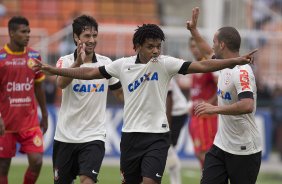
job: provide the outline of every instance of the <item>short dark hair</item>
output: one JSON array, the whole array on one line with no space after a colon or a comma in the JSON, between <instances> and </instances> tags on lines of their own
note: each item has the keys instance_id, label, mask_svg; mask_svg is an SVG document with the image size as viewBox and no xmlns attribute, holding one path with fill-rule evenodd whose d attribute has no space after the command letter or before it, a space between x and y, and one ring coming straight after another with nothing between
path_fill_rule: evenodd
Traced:
<instances>
[{"instance_id":1,"label":"short dark hair","mask_svg":"<svg viewBox=\"0 0 282 184\"><path fill-rule=\"evenodd\" d=\"M147 39L161 39L161 41L163 41L165 40L165 36L163 32L160 27L154 24L143 24L142 26L138 26L138 27L135 31L133 38L133 49L136 50L136 45L138 44L142 45L145 41Z\"/></svg>"},{"instance_id":2,"label":"short dark hair","mask_svg":"<svg viewBox=\"0 0 282 184\"><path fill-rule=\"evenodd\" d=\"M8 23L8 30L11 31L15 31L17 30L19 25L24 25L29 26L29 22L25 17L19 16L15 16L11 18Z\"/></svg>"},{"instance_id":3,"label":"short dark hair","mask_svg":"<svg viewBox=\"0 0 282 184\"><path fill-rule=\"evenodd\" d=\"M239 32L233 27L223 27L218 30L218 41L221 42L221 41L224 42L228 49L233 52L239 52L240 49L241 39Z\"/></svg>"},{"instance_id":4,"label":"short dark hair","mask_svg":"<svg viewBox=\"0 0 282 184\"><path fill-rule=\"evenodd\" d=\"M87 28L89 28L94 27L98 32L98 24L96 20L92 17L87 15L82 15L74 19L72 24L73 32L74 33L78 36L80 36L81 33ZM77 44L76 41L75 44Z\"/></svg>"}]
</instances>

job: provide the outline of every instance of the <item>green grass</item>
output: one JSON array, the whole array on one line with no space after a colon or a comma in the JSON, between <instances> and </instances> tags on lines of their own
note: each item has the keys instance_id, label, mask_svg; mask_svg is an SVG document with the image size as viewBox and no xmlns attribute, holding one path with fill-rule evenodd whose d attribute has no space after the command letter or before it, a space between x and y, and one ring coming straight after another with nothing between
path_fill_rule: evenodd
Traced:
<instances>
[{"instance_id":1,"label":"green grass","mask_svg":"<svg viewBox=\"0 0 282 184\"><path fill-rule=\"evenodd\" d=\"M117 184L121 183L120 180L119 168L116 166L102 166L99 177L100 184ZM13 164L10 169L9 178L9 183L14 184L21 184L22 182L23 175L26 167L25 165L17 165ZM200 170L192 169L188 169L186 168L182 170L182 178L183 184L199 184L200 176ZM282 172L279 176L279 174L270 174L260 173L257 183L258 184L281 184L282 178ZM40 176L37 182L37 184L51 184L53 183L53 179L52 168L50 165L46 165L42 168ZM167 174L166 172L163 178L162 184L169 184L169 179ZM79 180L77 179L75 184L79 184Z\"/></svg>"}]
</instances>

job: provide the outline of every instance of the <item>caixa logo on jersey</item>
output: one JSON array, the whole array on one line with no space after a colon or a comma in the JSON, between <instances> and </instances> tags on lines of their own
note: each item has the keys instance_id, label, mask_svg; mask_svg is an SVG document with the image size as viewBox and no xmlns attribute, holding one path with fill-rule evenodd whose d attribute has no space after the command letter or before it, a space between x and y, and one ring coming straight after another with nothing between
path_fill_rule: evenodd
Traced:
<instances>
[{"instance_id":1,"label":"caixa logo on jersey","mask_svg":"<svg viewBox=\"0 0 282 184\"><path fill-rule=\"evenodd\" d=\"M22 83L18 82L8 82L7 85L7 90L8 92L17 91L19 92L24 91L30 91L32 89L33 85L33 79L30 80L29 78L26 78L26 82Z\"/></svg>"},{"instance_id":2,"label":"caixa logo on jersey","mask_svg":"<svg viewBox=\"0 0 282 184\"><path fill-rule=\"evenodd\" d=\"M136 80L132 83L129 84L128 87L129 92L132 92L138 88L143 82L147 81L151 81L155 80L158 81L158 74L159 73L155 72L153 74L150 72L147 74L145 74L137 80Z\"/></svg>"},{"instance_id":3,"label":"caixa logo on jersey","mask_svg":"<svg viewBox=\"0 0 282 184\"><path fill-rule=\"evenodd\" d=\"M222 89L218 89L217 91L217 95L223 99L226 100L232 100L230 92L226 92L221 90Z\"/></svg>"},{"instance_id":4,"label":"caixa logo on jersey","mask_svg":"<svg viewBox=\"0 0 282 184\"><path fill-rule=\"evenodd\" d=\"M84 93L89 92L104 92L104 84L75 84L73 87L73 91L78 92L86 92Z\"/></svg>"}]
</instances>

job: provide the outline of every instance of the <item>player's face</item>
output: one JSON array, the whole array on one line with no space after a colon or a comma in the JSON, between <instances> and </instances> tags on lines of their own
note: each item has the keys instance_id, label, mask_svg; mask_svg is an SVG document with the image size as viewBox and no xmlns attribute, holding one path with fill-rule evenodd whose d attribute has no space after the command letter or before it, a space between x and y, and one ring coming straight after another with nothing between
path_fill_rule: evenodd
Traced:
<instances>
[{"instance_id":1,"label":"player's face","mask_svg":"<svg viewBox=\"0 0 282 184\"><path fill-rule=\"evenodd\" d=\"M213 48L212 48L215 54L216 58L221 59L222 57L222 51L219 40L218 39L218 32L214 35L213 42Z\"/></svg>"},{"instance_id":2,"label":"player's face","mask_svg":"<svg viewBox=\"0 0 282 184\"><path fill-rule=\"evenodd\" d=\"M143 44L138 46L137 49L141 61L146 63L151 60L150 59L154 57L158 57L160 55L161 49L161 39L146 39L144 43Z\"/></svg>"},{"instance_id":3,"label":"player's face","mask_svg":"<svg viewBox=\"0 0 282 184\"><path fill-rule=\"evenodd\" d=\"M28 45L29 40L30 36L30 30L29 26L28 26L21 24L19 25L18 26L16 31L11 31L10 33L11 39L14 43L20 47L24 47Z\"/></svg>"},{"instance_id":4,"label":"player's face","mask_svg":"<svg viewBox=\"0 0 282 184\"><path fill-rule=\"evenodd\" d=\"M86 54L90 54L93 53L95 48L97 44L97 40L98 32L94 27L90 28L86 28L80 35L79 38L82 43L85 43L85 52Z\"/></svg>"},{"instance_id":5,"label":"player's face","mask_svg":"<svg viewBox=\"0 0 282 184\"><path fill-rule=\"evenodd\" d=\"M193 40L191 40L190 43L190 49L195 59L199 61L202 59L202 56L200 51L197 46L195 41Z\"/></svg>"}]
</instances>

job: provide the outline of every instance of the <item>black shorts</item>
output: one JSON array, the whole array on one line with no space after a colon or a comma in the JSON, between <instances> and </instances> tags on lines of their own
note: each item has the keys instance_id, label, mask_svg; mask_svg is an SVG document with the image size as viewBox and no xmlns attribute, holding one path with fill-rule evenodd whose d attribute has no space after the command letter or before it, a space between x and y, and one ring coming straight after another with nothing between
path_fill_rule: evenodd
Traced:
<instances>
[{"instance_id":1,"label":"black shorts","mask_svg":"<svg viewBox=\"0 0 282 184\"><path fill-rule=\"evenodd\" d=\"M207 154L206 153L205 159L201 182L201 184L228 184L229 179L231 184L255 184L256 182L260 167L261 161L261 152L249 155L234 155L226 152L217 147L218 146L213 145Z\"/></svg>"},{"instance_id":2,"label":"black shorts","mask_svg":"<svg viewBox=\"0 0 282 184\"><path fill-rule=\"evenodd\" d=\"M188 115L186 114L184 115L176 116L172 116L172 123L170 128L171 130L170 129L171 135L171 144L174 146L178 145L177 144L178 138L181 130L183 126L187 121Z\"/></svg>"},{"instance_id":3,"label":"black shorts","mask_svg":"<svg viewBox=\"0 0 282 184\"><path fill-rule=\"evenodd\" d=\"M95 183L97 182L97 178L105 153L105 145L103 141L98 140L85 143L66 143L54 140L53 149L53 164L54 180L54 184L69 184L75 179L77 175L84 175L92 178Z\"/></svg>"},{"instance_id":4,"label":"black shorts","mask_svg":"<svg viewBox=\"0 0 282 184\"><path fill-rule=\"evenodd\" d=\"M159 183L161 182L162 177L164 170L166 162L168 149L170 144L169 137L169 133L122 133L120 148L121 150L121 158L120 160L121 174L123 178L122 184L139 184L142 182L142 178L145 177L152 179Z\"/></svg>"}]
</instances>

